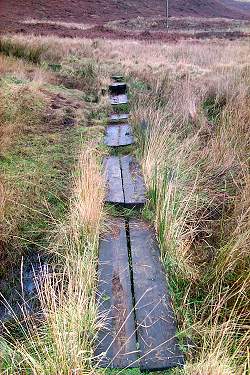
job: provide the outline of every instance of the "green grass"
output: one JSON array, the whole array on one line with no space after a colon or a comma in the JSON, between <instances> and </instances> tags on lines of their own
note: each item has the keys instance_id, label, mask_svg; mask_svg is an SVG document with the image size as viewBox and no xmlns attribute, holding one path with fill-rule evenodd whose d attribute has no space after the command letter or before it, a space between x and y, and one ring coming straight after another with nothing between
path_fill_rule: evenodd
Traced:
<instances>
[{"instance_id":1,"label":"green grass","mask_svg":"<svg viewBox=\"0 0 250 375\"><path fill-rule=\"evenodd\" d=\"M35 64L41 63L41 59L43 54L46 50L46 48L42 45L33 46L32 48L21 43L15 42L14 42L10 39L5 38L7 39L1 39L0 42L0 52L7 56L19 58L26 60Z\"/></svg>"},{"instance_id":2,"label":"green grass","mask_svg":"<svg viewBox=\"0 0 250 375\"><path fill-rule=\"evenodd\" d=\"M213 123L213 124L217 124L219 120L220 114L222 113L223 109L226 104L226 98L224 97L217 97L214 95L210 95L203 103L203 109L209 121Z\"/></svg>"},{"instance_id":3,"label":"green grass","mask_svg":"<svg viewBox=\"0 0 250 375\"><path fill-rule=\"evenodd\" d=\"M68 127L59 124L64 119L58 119L58 124L46 122L43 119L45 108L45 104L39 95L33 98L33 93L26 87L26 83L20 83L21 98L16 99L13 94L17 83L13 79L8 81L2 81L2 88L4 95L4 111L1 119L5 125L13 128L13 139L9 140L11 147L7 146L1 151L0 165L1 173L4 179L6 188L10 191L10 196L7 200L7 206L3 225L7 234L3 237L5 252L0 268L1 275L8 273L9 269L5 264L19 264L21 255L37 252L46 247L50 240L50 234L53 223L62 221L68 209L68 192L71 188L72 172L76 158L76 151L83 140L83 135L85 128L76 126Z\"/></svg>"},{"instance_id":4,"label":"green grass","mask_svg":"<svg viewBox=\"0 0 250 375\"><path fill-rule=\"evenodd\" d=\"M113 112L116 114L125 113L129 113L130 109L130 107L129 103L125 104L118 104L113 106L112 109L113 107Z\"/></svg>"},{"instance_id":5,"label":"green grass","mask_svg":"<svg viewBox=\"0 0 250 375\"><path fill-rule=\"evenodd\" d=\"M138 218L142 216L141 215L142 209L132 208L126 208L118 205L108 204L105 207L105 208L107 215L115 217L123 217L126 219Z\"/></svg>"},{"instance_id":6,"label":"green grass","mask_svg":"<svg viewBox=\"0 0 250 375\"><path fill-rule=\"evenodd\" d=\"M0 165L6 179L12 182L12 188L17 188L22 195L24 199L20 204L25 204L29 206L30 198L33 203L31 210L36 209L41 213L40 221L42 217L42 213L47 214L50 212L51 216L60 219L60 213L65 211L66 198L71 178L71 170L75 161L75 152L76 146L80 144L80 135L76 129L72 129L48 134L46 138L43 134L31 134L22 136L13 148L0 161ZM19 233L25 237L25 232ZM48 202L48 207L45 206Z\"/></svg>"},{"instance_id":7,"label":"green grass","mask_svg":"<svg viewBox=\"0 0 250 375\"><path fill-rule=\"evenodd\" d=\"M108 151L110 156L120 156L133 155L135 151L136 146L134 145L127 145L129 146L112 147L108 147Z\"/></svg>"},{"instance_id":8,"label":"green grass","mask_svg":"<svg viewBox=\"0 0 250 375\"><path fill-rule=\"evenodd\" d=\"M49 67L57 74L61 74L75 87L76 80L80 82L80 88L85 88L85 92L75 89L67 89L64 84L59 86L46 83L41 87L28 80L17 79L14 74L2 80L0 88L1 109L0 130L10 129L9 133L4 131L0 134L6 142L5 147L1 147L0 169L3 177L7 200L4 216L5 235L2 240L4 244L4 252L1 259L0 271L2 278L2 291L10 304L12 300L12 288L20 290L20 267L21 257L38 253L42 255L50 254L54 257L46 257L51 266L56 265L53 275L53 282L49 277L45 282L50 291L43 285L40 297L39 311L46 307L42 314L43 324L29 318L23 322L20 316L10 319L8 329L0 339L0 372L15 373L33 373L33 369L39 373L47 374L72 371L77 360L81 369L90 369L90 360L94 337L96 333L96 321L95 280L98 224L92 229L93 235L87 231L84 214L84 209L88 203L82 201L88 179L80 185L85 177L85 168L90 168L87 175L94 178L92 168L88 165L78 165L79 152L83 153L86 147L93 148L93 139L102 138L102 127L90 126L93 119L90 111L100 114L103 119L104 106L100 108L90 96L98 92L98 84L92 66L83 63L80 70L75 68L81 63L73 59L70 63L73 70L66 71L64 62L60 68ZM42 63L39 53L36 58L23 49L14 48L16 45L5 45L5 54L28 60L33 63ZM52 111L50 99L59 99L59 107ZM64 358L57 352L61 349L60 339L66 352ZM64 119L71 118L75 121L65 127ZM75 348L70 344L74 333L74 343L78 348L75 354ZM102 213L101 204L96 216ZM86 353L79 358L80 351ZM79 178L79 187L75 185ZM12 269L14 274L9 274ZM61 294L58 289L63 289Z\"/></svg>"}]
</instances>

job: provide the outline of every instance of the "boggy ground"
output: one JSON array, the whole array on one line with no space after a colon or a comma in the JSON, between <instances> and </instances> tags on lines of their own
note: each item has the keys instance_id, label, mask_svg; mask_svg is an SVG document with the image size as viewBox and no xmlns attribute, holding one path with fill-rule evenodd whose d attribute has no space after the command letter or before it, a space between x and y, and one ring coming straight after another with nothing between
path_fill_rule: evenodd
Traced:
<instances>
[{"instance_id":1,"label":"boggy ground","mask_svg":"<svg viewBox=\"0 0 250 375\"><path fill-rule=\"evenodd\" d=\"M8 275L7 269L21 263L21 256L38 253L46 254L49 267L37 287L36 304L39 314L31 314L24 308L24 314L3 325L0 340L0 372L4 374L28 373L45 375L99 373L91 361L97 333L104 321L97 319L96 292L96 278L98 241L106 214L130 216L137 215L129 210L120 212L111 208L103 209L104 189L101 161L109 152L103 145L103 133L110 107L105 94L110 75L123 72L130 88L130 104L131 118L138 146L131 150L141 162L144 176L149 191L147 205L141 214L155 226L160 244L163 262L167 272L173 302L179 325L178 335L186 358L184 370L172 370L167 374L204 375L247 375L249 371L249 357L247 346L249 339L249 169L249 91L250 77L248 40L214 40L184 41L167 44L132 40L120 41L24 36L3 37L0 46L0 73L1 199L0 203L2 278ZM128 374L139 373L135 370L128 370ZM12 292L4 289L5 295Z\"/></svg>"}]
</instances>

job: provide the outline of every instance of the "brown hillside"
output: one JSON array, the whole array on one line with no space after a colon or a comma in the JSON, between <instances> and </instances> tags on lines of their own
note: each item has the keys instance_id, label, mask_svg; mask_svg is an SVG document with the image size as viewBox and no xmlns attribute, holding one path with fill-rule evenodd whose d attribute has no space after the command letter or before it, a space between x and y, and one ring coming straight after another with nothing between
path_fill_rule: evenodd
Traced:
<instances>
[{"instance_id":1,"label":"brown hillside","mask_svg":"<svg viewBox=\"0 0 250 375\"><path fill-rule=\"evenodd\" d=\"M59 21L70 23L79 23L90 24L94 26L92 33L94 37L99 35L106 36L106 30L102 28L106 21L119 20L125 20L138 17L150 17L163 16L165 13L166 0L157 0L153 1L149 0L128 1L120 0L58 0L0 0L0 33L12 32L19 32L41 34L56 34L62 36L87 36L87 33L82 30L77 30L72 27L70 30L57 24L52 25L44 24L24 24L23 21L31 18L40 20ZM187 16L212 17L223 17L241 19L247 18L250 19L250 11L234 8L232 1L228 6L223 2L224 0L169 0L170 11L170 15L178 17Z\"/></svg>"},{"instance_id":2,"label":"brown hillside","mask_svg":"<svg viewBox=\"0 0 250 375\"><path fill-rule=\"evenodd\" d=\"M211 17L220 17L240 19L246 19L250 17L250 13L244 11L237 6L237 2L231 1L230 4L226 4L223 0L207 0L209 1L203 0L169 0L170 11L170 15L179 17L182 16L188 16ZM235 8L233 5L235 2Z\"/></svg>"}]
</instances>

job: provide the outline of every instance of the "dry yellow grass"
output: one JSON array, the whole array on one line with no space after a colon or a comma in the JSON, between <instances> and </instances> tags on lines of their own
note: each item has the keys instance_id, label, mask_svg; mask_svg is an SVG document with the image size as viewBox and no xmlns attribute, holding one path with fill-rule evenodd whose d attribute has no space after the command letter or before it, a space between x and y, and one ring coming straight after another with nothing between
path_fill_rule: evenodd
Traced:
<instances>
[{"instance_id":1,"label":"dry yellow grass","mask_svg":"<svg viewBox=\"0 0 250 375\"><path fill-rule=\"evenodd\" d=\"M94 151L89 148L80 154L78 167L80 172L75 185L76 187L75 195L77 198L74 204L72 214L72 219L76 223L71 225L77 232L81 231L83 227L85 233L99 233L101 214L103 209L104 191L105 184L98 165L94 156Z\"/></svg>"},{"instance_id":2,"label":"dry yellow grass","mask_svg":"<svg viewBox=\"0 0 250 375\"><path fill-rule=\"evenodd\" d=\"M90 59L101 78L98 85L108 83L108 76L115 71L123 71L131 78L133 99L132 116L140 147L138 154L141 158L145 179L150 192L151 202L148 208L153 211L154 221L162 247L162 257L166 264L172 286L180 327L196 342L196 354L188 353L184 373L190 375L247 374L249 363L248 335L249 281L248 273L249 261L249 120L250 46L247 40L231 41L182 41L176 44L149 43L134 41L119 41L46 38L15 36L13 42L35 49L43 43L42 60L59 61L73 55L81 60ZM71 217L74 224L69 226L70 237L77 249L82 228L87 234L87 239L95 242L98 234L103 195L103 183L92 157L85 153L80 159L82 173L77 181ZM81 253L90 262L89 279L85 280L79 263L72 258L73 268L79 269L79 276L90 287L88 299L94 316L96 312L93 300L96 258L92 258L93 251ZM142 120L147 121L149 132L141 135L140 126ZM73 306L83 313L80 306L74 303L77 292L84 298L85 294L77 290L72 296ZM65 359L65 353L60 340L56 353L62 352ZM63 242L60 241L56 252L63 254ZM64 366L75 366L74 352L71 361ZM54 291L48 286L48 300ZM79 317L76 313L77 318L73 323L74 330L78 329L76 322ZM86 366L86 359L79 366ZM57 312L52 310L51 319ZM66 257L66 264L72 261ZM76 339L76 349L80 344ZM62 298L63 305L68 306Z\"/></svg>"},{"instance_id":3,"label":"dry yellow grass","mask_svg":"<svg viewBox=\"0 0 250 375\"><path fill-rule=\"evenodd\" d=\"M103 211L104 186L102 174L97 162L95 150L90 148L80 153L78 165L76 169L77 174L72 192L71 213L68 221L57 226L56 243L50 243L51 250L57 258L57 267L45 270L41 280L40 274L37 284L38 299L41 305L41 317L39 321L24 309L24 315L22 320L11 310L16 324L23 334L23 340L19 341L7 331L7 340L0 342L2 362L6 361L1 373L18 373L30 369L32 373L39 375L44 374L53 375L74 373L81 374L90 373L92 368L91 360L93 356L93 349L99 324L96 300L96 284L97 254L100 228ZM8 362L8 353L12 355L12 360Z\"/></svg>"},{"instance_id":4,"label":"dry yellow grass","mask_svg":"<svg viewBox=\"0 0 250 375\"><path fill-rule=\"evenodd\" d=\"M55 21L51 20L41 19L37 19L29 18L31 19L27 19L22 23L35 25L38 24L45 24L65 27L66 28L74 29L85 30L89 29L93 27L93 25L80 23L70 22Z\"/></svg>"},{"instance_id":5,"label":"dry yellow grass","mask_svg":"<svg viewBox=\"0 0 250 375\"><path fill-rule=\"evenodd\" d=\"M229 44L224 42L220 44L215 41L196 45L186 42L171 48L171 52L156 74L152 68L152 74L144 72L142 77L151 85L151 90L137 94L137 102L134 106L133 122L137 128L143 120L148 124L148 129L142 140L142 149L141 156L144 173L155 210L155 222L169 274L173 277L177 301L176 310L183 314L181 319L184 329L190 326L189 315L194 324L191 329L192 337L200 337L199 348L199 357L192 363L188 363L184 372L188 374L248 374L248 354L247 343L249 339L249 300L247 296L250 286L248 273L249 267L249 241L250 237L249 216L249 173L248 164L250 137L248 125L250 120L249 97L250 68L247 60L248 46L240 42ZM201 298L203 288L208 297L199 306L193 302L195 298ZM228 332L224 335L221 323L222 318ZM174 54L177 66L168 63ZM182 286L183 279L187 282L185 293ZM194 304L195 309L190 311L189 303ZM180 295L183 291L183 297L180 301ZM179 309L181 303L185 309ZM209 315L209 320L203 319ZM188 319L185 323L185 315Z\"/></svg>"},{"instance_id":6,"label":"dry yellow grass","mask_svg":"<svg viewBox=\"0 0 250 375\"><path fill-rule=\"evenodd\" d=\"M37 290L40 303L40 318L31 315L29 310L24 309L23 316L17 316L11 306L8 307L13 316L14 322L22 334L22 340L18 340L10 331L6 330L0 340L0 374L25 373L30 370L35 374L68 374L72 372L80 374L90 372L93 344L98 327L95 294L97 259L97 250L103 204L104 186L94 142L88 140L90 136L84 140L77 159L70 207L66 221L59 224L57 218L49 211L47 215L53 222L53 231L49 228L50 244L47 250L54 255L55 263L37 279ZM56 95L45 86L57 81L53 73L24 60L1 56L0 65L2 77L0 93L1 110L0 115L0 135L1 143L0 150L3 162L21 139L20 158L26 170L16 170L17 176L11 176L15 168L11 159L9 175L4 168L0 186L0 213L1 223L0 244L1 258L3 267L8 242L15 246L16 255L20 249L20 242L27 239L19 237L19 228L36 208L33 202L42 185L40 181L40 171L36 164L32 164L42 151L39 147L39 142L47 141L53 145L64 130L62 125L58 126L65 116L64 107L53 114L50 108L52 100L56 100L55 105L67 103L66 109L73 111L75 122L87 125L86 118L90 109L79 107L79 100L73 99L79 92ZM38 41L34 47L34 54L25 49L24 59L34 58L42 41ZM18 178L25 188L22 193L20 186L10 178ZM49 179L49 185L44 187L50 191L54 188L53 181ZM31 161L25 154L30 151L27 145L31 147ZM47 56L53 60L53 53L49 51ZM48 203L41 198L41 206ZM53 172L49 171L47 175L51 176ZM33 188L36 194L32 196ZM41 48L43 54L46 49ZM71 103L74 107L68 108Z\"/></svg>"}]
</instances>

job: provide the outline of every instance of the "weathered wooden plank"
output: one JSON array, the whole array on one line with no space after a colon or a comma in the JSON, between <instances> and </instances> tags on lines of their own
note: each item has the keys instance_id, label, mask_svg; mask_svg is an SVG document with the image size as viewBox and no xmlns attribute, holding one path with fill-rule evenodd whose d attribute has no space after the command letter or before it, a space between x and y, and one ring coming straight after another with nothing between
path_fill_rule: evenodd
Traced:
<instances>
[{"instance_id":1,"label":"weathered wooden plank","mask_svg":"<svg viewBox=\"0 0 250 375\"><path fill-rule=\"evenodd\" d=\"M128 102L128 97L125 93L124 95L116 95L110 96L110 101L112 105L116 105L127 104Z\"/></svg>"},{"instance_id":2,"label":"weathered wooden plank","mask_svg":"<svg viewBox=\"0 0 250 375\"><path fill-rule=\"evenodd\" d=\"M112 156L104 159L105 176L106 182L106 199L105 197L106 202L117 204L124 204L124 196L122 180L120 161L119 157Z\"/></svg>"},{"instance_id":3,"label":"weathered wooden plank","mask_svg":"<svg viewBox=\"0 0 250 375\"><path fill-rule=\"evenodd\" d=\"M111 147L115 147L119 146L120 134L120 126L116 125L108 125L106 128L106 132L104 140L104 142L106 145Z\"/></svg>"},{"instance_id":4,"label":"weathered wooden plank","mask_svg":"<svg viewBox=\"0 0 250 375\"><path fill-rule=\"evenodd\" d=\"M129 225L133 274L135 303L138 339L140 350L140 369L146 371L161 370L183 365L184 360L176 338L176 322L166 284L166 277L160 259L160 253L153 229L146 223L140 220L131 220Z\"/></svg>"},{"instance_id":5,"label":"weathered wooden plank","mask_svg":"<svg viewBox=\"0 0 250 375\"><path fill-rule=\"evenodd\" d=\"M111 95L122 95L126 94L127 90L127 86L126 83L122 82L115 82L117 83L112 83L114 84L109 85L109 91Z\"/></svg>"},{"instance_id":6,"label":"weathered wooden plank","mask_svg":"<svg viewBox=\"0 0 250 375\"><path fill-rule=\"evenodd\" d=\"M122 177L123 181L124 199L125 206L128 207L141 206L145 204L146 200L146 189L145 185L140 169L139 165L136 161L134 157L128 155L126 156L122 156L121 159Z\"/></svg>"},{"instance_id":7,"label":"weathered wooden plank","mask_svg":"<svg viewBox=\"0 0 250 375\"><path fill-rule=\"evenodd\" d=\"M123 146L130 145L134 143L134 139L132 131L132 129L131 125L128 124L124 124L119 126L120 130L119 145L119 146Z\"/></svg>"},{"instance_id":8,"label":"weathered wooden plank","mask_svg":"<svg viewBox=\"0 0 250 375\"><path fill-rule=\"evenodd\" d=\"M124 114L111 114L110 117L110 122L113 123L127 122L129 115L127 114L122 113Z\"/></svg>"},{"instance_id":9,"label":"weathered wooden plank","mask_svg":"<svg viewBox=\"0 0 250 375\"><path fill-rule=\"evenodd\" d=\"M114 75L111 77L114 81L118 82L122 82L124 79L125 78L121 75L120 75L116 74L118 75Z\"/></svg>"},{"instance_id":10,"label":"weathered wooden plank","mask_svg":"<svg viewBox=\"0 0 250 375\"><path fill-rule=\"evenodd\" d=\"M128 124L123 124L121 125L111 125L107 126L106 130L106 134L104 139L104 143L108 146L113 147L117 147L122 146L131 145L134 141L132 133L132 129L130 125Z\"/></svg>"},{"instance_id":11,"label":"weathered wooden plank","mask_svg":"<svg viewBox=\"0 0 250 375\"><path fill-rule=\"evenodd\" d=\"M105 317L104 321L106 321L105 327L100 331L95 355L100 356L99 367L119 368L134 367L138 366L137 359L136 339L131 284L128 255L127 242L124 219L112 219L109 225L108 233L100 240L99 255L99 271L98 294L99 310L100 316Z\"/></svg>"}]
</instances>

